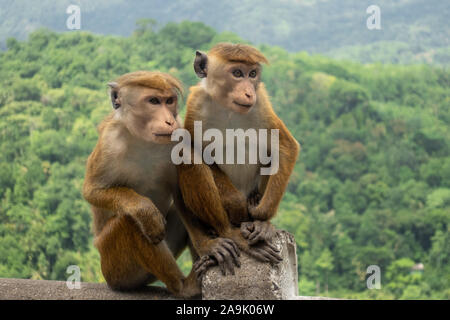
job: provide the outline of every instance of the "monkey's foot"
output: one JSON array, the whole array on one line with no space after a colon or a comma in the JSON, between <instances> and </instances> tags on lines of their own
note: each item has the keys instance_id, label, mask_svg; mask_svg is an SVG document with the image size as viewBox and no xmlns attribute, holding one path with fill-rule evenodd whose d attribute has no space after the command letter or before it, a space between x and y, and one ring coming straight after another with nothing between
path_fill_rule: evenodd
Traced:
<instances>
[{"instance_id":1,"label":"monkey's foot","mask_svg":"<svg viewBox=\"0 0 450 320\"><path fill-rule=\"evenodd\" d=\"M234 266L240 267L240 263L239 258L240 254L238 246L234 242L233 240L226 238L216 238L209 240L206 249L202 256L194 265L194 270L196 271L198 279L201 279L205 271L211 266L215 265L219 265L222 272L225 276L227 273L234 274Z\"/></svg>"},{"instance_id":2,"label":"monkey's foot","mask_svg":"<svg viewBox=\"0 0 450 320\"><path fill-rule=\"evenodd\" d=\"M217 261L211 257L207 255L200 257L195 263L194 262L193 268L195 272L197 275L197 281L201 281L204 275L209 268L213 266L217 265Z\"/></svg>"},{"instance_id":3,"label":"monkey's foot","mask_svg":"<svg viewBox=\"0 0 450 320\"><path fill-rule=\"evenodd\" d=\"M259 241L255 244L250 246L247 239L244 238L240 229L238 228L232 228L230 232L230 237L238 246L241 250L245 252L252 257L258 260L263 262L278 263L282 261L280 250L274 245L270 242L263 241Z\"/></svg>"},{"instance_id":4,"label":"monkey's foot","mask_svg":"<svg viewBox=\"0 0 450 320\"><path fill-rule=\"evenodd\" d=\"M268 243L272 240L276 233L276 230L270 222L268 221L255 220L250 222L245 222L241 224L241 232L243 236L247 239L250 245L254 245L261 241Z\"/></svg>"}]
</instances>

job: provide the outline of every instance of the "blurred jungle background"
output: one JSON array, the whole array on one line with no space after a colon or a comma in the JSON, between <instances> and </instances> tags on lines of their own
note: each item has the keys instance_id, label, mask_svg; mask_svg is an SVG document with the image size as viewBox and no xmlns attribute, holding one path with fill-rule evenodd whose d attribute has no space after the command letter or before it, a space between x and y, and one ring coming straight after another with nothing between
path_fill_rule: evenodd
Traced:
<instances>
[{"instance_id":1,"label":"blurred jungle background","mask_svg":"<svg viewBox=\"0 0 450 320\"><path fill-rule=\"evenodd\" d=\"M90 208L81 195L86 160L97 139L96 125L111 111L106 83L121 74L141 69L166 71L180 78L187 88L197 82L192 66L195 50L208 50L214 43L225 41L250 43L261 49L272 63L264 68L263 76L275 109L302 146L302 151L275 222L277 226L294 233L298 246L300 295L325 295L341 298L402 299L450 299L450 57L449 28L450 6L446 1L430 0L373 1L313 0L146 1L142 0L52 1L0 0L0 277L65 280L67 265L80 265L82 281L102 281L98 254L92 243ZM366 8L374 3L381 8L381 30L368 30ZM68 30L66 9L73 3L81 8L81 30ZM381 269L381 289L367 290L368 265L378 265ZM186 274L192 263L187 253L178 262Z\"/></svg>"}]
</instances>

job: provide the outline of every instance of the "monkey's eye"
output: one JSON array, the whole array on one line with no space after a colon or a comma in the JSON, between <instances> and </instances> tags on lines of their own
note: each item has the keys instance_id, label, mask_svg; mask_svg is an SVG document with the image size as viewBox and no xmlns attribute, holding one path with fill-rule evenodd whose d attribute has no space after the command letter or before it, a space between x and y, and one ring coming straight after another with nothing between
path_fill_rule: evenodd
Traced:
<instances>
[{"instance_id":1,"label":"monkey's eye","mask_svg":"<svg viewBox=\"0 0 450 320\"><path fill-rule=\"evenodd\" d=\"M168 103L169 105L174 103L174 98L170 97L172 98L168 98L166 101L167 105Z\"/></svg>"},{"instance_id":2,"label":"monkey's eye","mask_svg":"<svg viewBox=\"0 0 450 320\"><path fill-rule=\"evenodd\" d=\"M155 105L160 103L159 99L155 97L151 98L149 100L150 103Z\"/></svg>"},{"instance_id":3,"label":"monkey's eye","mask_svg":"<svg viewBox=\"0 0 450 320\"><path fill-rule=\"evenodd\" d=\"M257 73L257 71L256 70L252 70L249 74L249 77L254 78L256 77Z\"/></svg>"},{"instance_id":4,"label":"monkey's eye","mask_svg":"<svg viewBox=\"0 0 450 320\"><path fill-rule=\"evenodd\" d=\"M243 72L239 69L237 69L232 72L233 76L239 78L239 77L243 77Z\"/></svg>"}]
</instances>

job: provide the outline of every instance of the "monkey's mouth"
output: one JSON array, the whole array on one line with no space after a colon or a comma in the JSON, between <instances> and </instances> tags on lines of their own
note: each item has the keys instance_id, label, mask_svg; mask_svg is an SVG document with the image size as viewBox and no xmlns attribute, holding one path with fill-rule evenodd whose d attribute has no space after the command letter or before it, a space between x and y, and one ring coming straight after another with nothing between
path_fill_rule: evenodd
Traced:
<instances>
[{"instance_id":1,"label":"monkey's mouth","mask_svg":"<svg viewBox=\"0 0 450 320\"><path fill-rule=\"evenodd\" d=\"M172 133L154 133L155 136L160 137L171 137Z\"/></svg>"},{"instance_id":2,"label":"monkey's mouth","mask_svg":"<svg viewBox=\"0 0 450 320\"><path fill-rule=\"evenodd\" d=\"M235 103L237 105L241 107L250 108L254 105L250 104L241 104L235 101L232 102Z\"/></svg>"}]
</instances>

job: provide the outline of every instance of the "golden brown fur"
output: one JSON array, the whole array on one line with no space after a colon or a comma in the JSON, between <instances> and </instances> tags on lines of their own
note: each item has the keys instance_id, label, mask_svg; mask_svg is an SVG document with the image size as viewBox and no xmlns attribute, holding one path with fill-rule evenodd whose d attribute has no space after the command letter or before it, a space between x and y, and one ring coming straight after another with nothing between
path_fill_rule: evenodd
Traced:
<instances>
[{"instance_id":1,"label":"golden brown fur","mask_svg":"<svg viewBox=\"0 0 450 320\"><path fill-rule=\"evenodd\" d=\"M172 76L168 74L160 72L154 71L135 71L137 72L128 73L123 75L116 79L117 84L119 89L126 86L142 86L155 89L164 90L175 90L179 93L182 93L183 90L182 85L179 80Z\"/></svg>"},{"instance_id":2,"label":"golden brown fur","mask_svg":"<svg viewBox=\"0 0 450 320\"><path fill-rule=\"evenodd\" d=\"M241 249L263 261L277 261L276 252L263 246L273 233L269 221L275 216L300 150L299 144L274 112L264 85L260 80L260 63L267 63L267 59L256 49L246 45L219 44L210 50L208 55L197 53L195 70L203 80L197 85L191 88L187 103L187 109L184 126L193 136L194 121L202 121L202 129L217 128L223 132L227 129L279 129L279 169L276 174L269 176L260 176L261 164L215 164L211 166L204 164L185 164L178 166L179 182L184 201L187 207L206 224L212 226L220 236L231 238ZM247 203L257 189L262 199L257 203L251 205ZM231 225L242 223L240 231Z\"/></svg>"},{"instance_id":3,"label":"golden brown fur","mask_svg":"<svg viewBox=\"0 0 450 320\"><path fill-rule=\"evenodd\" d=\"M176 169L170 160L171 142L168 134L180 126L174 94L182 89L177 79L168 75L154 72L137 72L121 76L112 87L112 102L118 106L99 126L99 139L87 162L86 173L83 189L83 195L92 206L94 221L94 243L100 252L102 272L109 286L118 290L135 289L157 279L163 281L171 292L182 297L190 297L201 293L194 270L186 279L178 268L175 259L188 244L189 238L182 221L189 227L192 220L188 214L184 219L176 209L174 201L180 203L176 198L178 194ZM192 250L193 259L197 259L197 253ZM202 239L201 233L196 239L197 243Z\"/></svg>"},{"instance_id":4,"label":"golden brown fur","mask_svg":"<svg viewBox=\"0 0 450 320\"><path fill-rule=\"evenodd\" d=\"M264 55L256 49L248 45L244 44L219 43L209 51L208 55L217 57L222 59L228 62L242 62L250 64L254 64L263 63L268 64L268 61Z\"/></svg>"}]
</instances>

